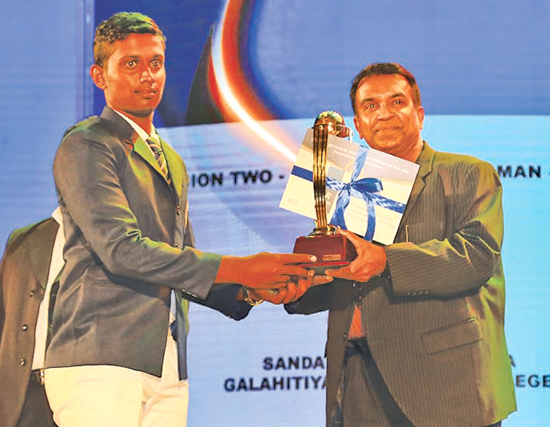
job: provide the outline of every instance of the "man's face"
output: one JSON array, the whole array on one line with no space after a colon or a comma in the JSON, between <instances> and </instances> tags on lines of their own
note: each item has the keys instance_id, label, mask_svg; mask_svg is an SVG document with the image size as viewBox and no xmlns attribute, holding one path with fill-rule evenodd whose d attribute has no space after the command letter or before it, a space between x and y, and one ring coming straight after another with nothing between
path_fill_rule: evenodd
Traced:
<instances>
[{"instance_id":1,"label":"man's face","mask_svg":"<svg viewBox=\"0 0 550 427\"><path fill-rule=\"evenodd\" d=\"M373 148L399 157L414 161L422 148L423 143L420 134L424 117L424 109L420 106L415 106L413 100L413 91L407 80L402 75L383 75L366 77L359 84L355 99L356 111L354 122L359 135ZM411 152L416 154L411 156Z\"/></svg>"},{"instance_id":2,"label":"man's face","mask_svg":"<svg viewBox=\"0 0 550 427\"><path fill-rule=\"evenodd\" d=\"M139 117L146 117L152 114L158 105L162 97L166 79L164 66L165 54L164 44L161 37L153 34L131 34L124 40L113 43L114 52L109 56L104 68L94 65L91 70L93 79L97 86L104 91L107 105L115 110Z\"/></svg>"}]
</instances>

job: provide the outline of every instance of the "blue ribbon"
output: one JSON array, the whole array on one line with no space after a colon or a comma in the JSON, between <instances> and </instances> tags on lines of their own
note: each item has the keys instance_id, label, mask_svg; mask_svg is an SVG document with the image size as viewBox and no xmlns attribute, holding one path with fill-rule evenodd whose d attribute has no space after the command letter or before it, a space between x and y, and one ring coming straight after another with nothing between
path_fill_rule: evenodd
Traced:
<instances>
[{"instance_id":1,"label":"blue ribbon","mask_svg":"<svg viewBox=\"0 0 550 427\"><path fill-rule=\"evenodd\" d=\"M405 204L389 199L376 193L380 192L383 188L381 180L377 178L367 178L357 179L364 165L369 150L363 146L359 146L358 155L355 163L350 182L346 183L327 177L326 184L328 188L338 192L338 196L334 213L330 223L339 226L344 229L347 229L344 216L344 213L350 202L352 196L364 200L367 206L368 218L367 229L364 239L371 241L374 236L376 222L375 205L383 207L399 213L403 213L405 209ZM291 174L309 181L313 181L313 172L295 165L291 172Z\"/></svg>"}]
</instances>

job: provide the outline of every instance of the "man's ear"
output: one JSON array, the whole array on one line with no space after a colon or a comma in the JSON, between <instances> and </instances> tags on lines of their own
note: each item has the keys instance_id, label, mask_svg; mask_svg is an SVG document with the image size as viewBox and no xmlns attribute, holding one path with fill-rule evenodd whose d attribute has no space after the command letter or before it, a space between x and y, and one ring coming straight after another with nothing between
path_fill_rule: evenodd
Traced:
<instances>
[{"instance_id":1,"label":"man's ear","mask_svg":"<svg viewBox=\"0 0 550 427\"><path fill-rule=\"evenodd\" d=\"M353 121L356 129L358 133L359 137L359 139L363 139L363 136L361 135L361 131L358 126L359 121L358 120L356 115L354 115Z\"/></svg>"},{"instance_id":2,"label":"man's ear","mask_svg":"<svg viewBox=\"0 0 550 427\"><path fill-rule=\"evenodd\" d=\"M423 127L423 123L425 115L424 109L421 105L417 110L417 114L420 126L420 129L424 128Z\"/></svg>"},{"instance_id":3,"label":"man's ear","mask_svg":"<svg viewBox=\"0 0 550 427\"><path fill-rule=\"evenodd\" d=\"M92 80L97 87L102 90L104 90L106 86L105 76L105 72L104 68L96 64L93 64L90 69L90 73Z\"/></svg>"}]
</instances>

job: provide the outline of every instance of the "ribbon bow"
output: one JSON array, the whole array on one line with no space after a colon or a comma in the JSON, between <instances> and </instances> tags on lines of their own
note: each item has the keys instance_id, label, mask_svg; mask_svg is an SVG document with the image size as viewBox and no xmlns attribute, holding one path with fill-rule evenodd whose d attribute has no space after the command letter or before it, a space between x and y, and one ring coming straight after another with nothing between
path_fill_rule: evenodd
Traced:
<instances>
[{"instance_id":1,"label":"ribbon bow","mask_svg":"<svg viewBox=\"0 0 550 427\"><path fill-rule=\"evenodd\" d=\"M347 229L345 221L344 213L350 202L352 196L364 200L367 207L368 219L367 228L364 239L371 241L374 236L376 222L375 205L383 207L399 213L403 213L405 209L405 204L389 199L376 193L383 191L383 186L381 180L377 178L368 178L357 179L364 165L369 150L363 146L359 146L358 155L355 163L350 182L345 183L327 176L327 188L334 190L338 192L335 211L330 223L339 226L344 229ZM295 165L291 173L296 176L300 177L309 181L313 181L313 172Z\"/></svg>"}]
</instances>

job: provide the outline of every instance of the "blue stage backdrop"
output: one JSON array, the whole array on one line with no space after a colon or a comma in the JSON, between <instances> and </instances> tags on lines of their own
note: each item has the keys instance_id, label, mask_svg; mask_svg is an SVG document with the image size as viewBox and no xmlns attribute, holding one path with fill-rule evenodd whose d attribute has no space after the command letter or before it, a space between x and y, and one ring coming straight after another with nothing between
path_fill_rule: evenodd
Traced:
<instances>
[{"instance_id":1,"label":"blue stage backdrop","mask_svg":"<svg viewBox=\"0 0 550 427\"><path fill-rule=\"evenodd\" d=\"M417 76L427 115L423 137L438 150L471 154L489 161L499 172L504 188L505 229L504 262L507 284L506 330L520 408L503 425L518 427L550 427L550 348L547 337L550 297L546 280L550 273L543 247L549 233L550 111L550 48L545 34L550 26L550 2L523 0L440 2L381 1L229 0L186 1L100 0L62 1L57 9L37 2L33 21L6 19L5 37L14 32L25 41L10 43L9 79L0 84L10 103L3 106L6 134L2 139L0 190L3 207L0 237L5 241L10 230L49 215L55 204L50 161L64 128L93 110L97 115L105 105L99 92L91 92L86 67L89 62L91 27L119 10L140 11L153 17L166 32L168 83L155 123L165 139L184 157L191 177L191 215L199 249L241 255L262 251L291 251L295 237L311 231L312 221L277 207L304 133L320 110L338 109L352 122L348 93L352 77L369 62L401 62ZM190 399L189 426L320 427L324 422L324 395L326 315L288 316L282 308L265 304L253 309L249 317L237 323L203 307L192 305L190 339ZM7 16L18 17L16 6L1 6ZM49 16L55 25L42 24ZM36 70L27 59L34 58Z\"/></svg>"}]
</instances>

